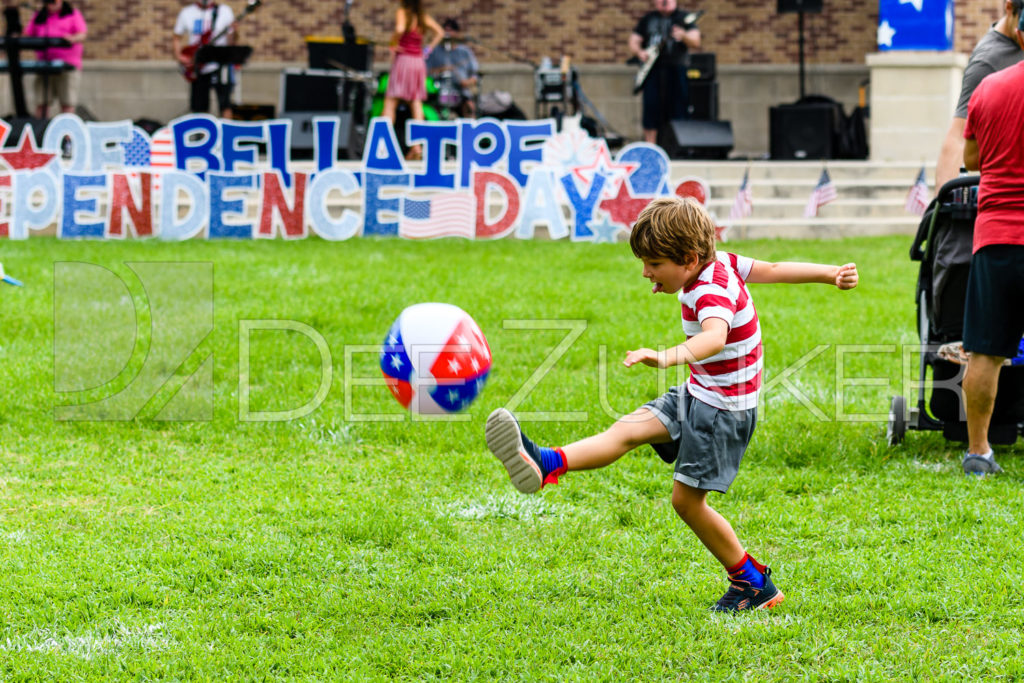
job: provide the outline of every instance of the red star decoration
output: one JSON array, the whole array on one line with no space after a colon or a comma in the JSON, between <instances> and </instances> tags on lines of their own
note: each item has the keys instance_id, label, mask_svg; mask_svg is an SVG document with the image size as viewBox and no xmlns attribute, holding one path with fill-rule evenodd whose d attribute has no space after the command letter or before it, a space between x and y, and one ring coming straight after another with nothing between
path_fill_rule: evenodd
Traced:
<instances>
[{"instance_id":1,"label":"red star decoration","mask_svg":"<svg viewBox=\"0 0 1024 683\"><path fill-rule=\"evenodd\" d=\"M611 158L607 143L603 139L598 146L598 152L594 160L589 164L572 167L572 171L581 181L589 186L596 174L604 170L608 180L607 189L617 187L639 167L639 163L614 163ZM583 173L590 170L589 177Z\"/></svg>"},{"instance_id":2,"label":"red star decoration","mask_svg":"<svg viewBox=\"0 0 1024 683\"><path fill-rule=\"evenodd\" d=\"M627 187L628 183L622 183L615 198L602 200L599 205L601 209L607 211L612 222L620 224L630 229L641 212L653 198L647 197L636 198L632 196Z\"/></svg>"},{"instance_id":3,"label":"red star decoration","mask_svg":"<svg viewBox=\"0 0 1024 683\"><path fill-rule=\"evenodd\" d=\"M726 234L729 228L729 225L715 225L715 234L716 242L728 242Z\"/></svg>"},{"instance_id":4,"label":"red star decoration","mask_svg":"<svg viewBox=\"0 0 1024 683\"><path fill-rule=\"evenodd\" d=\"M48 164L56 157L56 153L42 153L37 150L31 130L27 125L22 131L19 149L15 151L8 151L0 152L0 156L13 171L39 168Z\"/></svg>"},{"instance_id":5,"label":"red star decoration","mask_svg":"<svg viewBox=\"0 0 1024 683\"><path fill-rule=\"evenodd\" d=\"M4 143L11 129L11 127L6 121L0 120L0 146Z\"/></svg>"}]
</instances>

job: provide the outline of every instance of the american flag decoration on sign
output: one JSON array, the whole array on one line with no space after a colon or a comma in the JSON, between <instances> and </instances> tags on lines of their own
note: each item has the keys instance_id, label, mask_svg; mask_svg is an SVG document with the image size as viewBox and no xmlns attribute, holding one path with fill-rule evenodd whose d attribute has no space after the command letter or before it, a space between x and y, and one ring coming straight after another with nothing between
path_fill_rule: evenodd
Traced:
<instances>
[{"instance_id":1,"label":"american flag decoration on sign","mask_svg":"<svg viewBox=\"0 0 1024 683\"><path fill-rule=\"evenodd\" d=\"M436 195L430 199L420 200L406 198L403 202L402 212L399 222L399 236L412 239L430 239L444 237L463 237L472 240L475 236L476 212L476 199L472 193L462 192L454 192Z\"/></svg>"},{"instance_id":2,"label":"american flag decoration on sign","mask_svg":"<svg viewBox=\"0 0 1024 683\"><path fill-rule=\"evenodd\" d=\"M176 158L172 131L170 127L162 127L153 134L150 149L150 165L154 174L154 190L159 189L161 172L165 170L173 170L176 166Z\"/></svg>"},{"instance_id":3,"label":"american flag decoration on sign","mask_svg":"<svg viewBox=\"0 0 1024 683\"><path fill-rule=\"evenodd\" d=\"M144 131L135 126L130 141L121 143L124 150L125 160L125 166L137 168L150 166L151 159L150 152L150 142Z\"/></svg>"},{"instance_id":4,"label":"american flag decoration on sign","mask_svg":"<svg viewBox=\"0 0 1024 683\"><path fill-rule=\"evenodd\" d=\"M837 195L836 188L832 181L826 167L822 169L822 173L809 199L804 212L804 216L808 218L817 216L820 207L836 199Z\"/></svg>"},{"instance_id":5,"label":"american flag decoration on sign","mask_svg":"<svg viewBox=\"0 0 1024 683\"><path fill-rule=\"evenodd\" d=\"M744 176L730 211L730 219L733 220L745 218L752 214L752 194L748 168L745 172Z\"/></svg>"},{"instance_id":6,"label":"american flag decoration on sign","mask_svg":"<svg viewBox=\"0 0 1024 683\"><path fill-rule=\"evenodd\" d=\"M930 194L925 174L925 167L922 166L914 184L908 193L905 205L905 209L910 213L920 216L923 215L930 201Z\"/></svg>"}]
</instances>

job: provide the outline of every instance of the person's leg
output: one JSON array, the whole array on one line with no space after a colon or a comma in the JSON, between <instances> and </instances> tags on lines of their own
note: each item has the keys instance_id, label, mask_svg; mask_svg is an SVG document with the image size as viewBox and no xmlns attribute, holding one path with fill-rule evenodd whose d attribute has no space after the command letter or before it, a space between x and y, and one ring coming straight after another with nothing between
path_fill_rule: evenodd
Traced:
<instances>
[{"instance_id":1,"label":"person's leg","mask_svg":"<svg viewBox=\"0 0 1024 683\"><path fill-rule=\"evenodd\" d=\"M499 408L489 416L485 429L487 446L506 468L513 483L520 492L534 493L548 483L556 483L560 475L569 470L592 469L609 465L630 450L645 443L664 443L670 440L668 428L645 407L619 420L602 433L573 443L563 448L549 448L536 445L523 432L513 415L507 409Z\"/></svg>"},{"instance_id":2,"label":"person's leg","mask_svg":"<svg viewBox=\"0 0 1024 683\"><path fill-rule=\"evenodd\" d=\"M218 107L221 118L229 120L233 118L233 110L231 98L233 87L232 83L219 82L215 87L218 101Z\"/></svg>"},{"instance_id":3,"label":"person's leg","mask_svg":"<svg viewBox=\"0 0 1024 683\"><path fill-rule=\"evenodd\" d=\"M419 100L410 100L409 105L412 119L416 121L424 121L424 115L423 102ZM411 160L418 160L422 158L422 150L421 146L417 144L409 147L406 155L406 159Z\"/></svg>"},{"instance_id":4,"label":"person's leg","mask_svg":"<svg viewBox=\"0 0 1024 683\"><path fill-rule=\"evenodd\" d=\"M196 78L190 85L190 111L194 113L206 113L209 111L210 103L211 78L209 74L199 74Z\"/></svg>"},{"instance_id":5,"label":"person's leg","mask_svg":"<svg viewBox=\"0 0 1024 683\"><path fill-rule=\"evenodd\" d=\"M591 436L562 447L568 471L574 471L596 469L610 465L627 452L645 444L658 443L667 443L670 439L669 432L658 418L648 408L641 408L618 420L602 433Z\"/></svg>"},{"instance_id":6,"label":"person's leg","mask_svg":"<svg viewBox=\"0 0 1024 683\"><path fill-rule=\"evenodd\" d=\"M711 609L715 611L730 612L751 609L768 609L782 603L784 596L771 581L771 570L750 556L740 543L730 523L720 514L707 504L707 491L695 488L676 480L672 491L672 504L676 512L709 551L725 568L730 580L730 587Z\"/></svg>"},{"instance_id":7,"label":"person's leg","mask_svg":"<svg viewBox=\"0 0 1024 683\"><path fill-rule=\"evenodd\" d=\"M656 69L649 74L642 91L642 124L644 141L651 144L656 144L658 129L660 125L660 117L661 99L659 91L658 74Z\"/></svg>"},{"instance_id":8,"label":"person's leg","mask_svg":"<svg viewBox=\"0 0 1024 683\"><path fill-rule=\"evenodd\" d=\"M716 559L727 568L735 565L744 558L745 552L729 522L719 513L710 507L706 502L707 492L687 485L675 480L672 495L672 504L675 511Z\"/></svg>"},{"instance_id":9,"label":"person's leg","mask_svg":"<svg viewBox=\"0 0 1024 683\"><path fill-rule=\"evenodd\" d=\"M398 103L398 99L390 96L385 96L381 115L391 121L393 126L395 121Z\"/></svg>"},{"instance_id":10,"label":"person's leg","mask_svg":"<svg viewBox=\"0 0 1024 683\"><path fill-rule=\"evenodd\" d=\"M970 355L963 383L963 389L966 411L969 441L968 450L969 454L986 455L992 450L988 440L988 432L997 393L999 376L1004 358L975 352Z\"/></svg>"},{"instance_id":11,"label":"person's leg","mask_svg":"<svg viewBox=\"0 0 1024 683\"><path fill-rule=\"evenodd\" d=\"M60 74L55 80L56 96L60 104L62 113L72 113L76 111L79 98L81 71L76 69Z\"/></svg>"},{"instance_id":12,"label":"person's leg","mask_svg":"<svg viewBox=\"0 0 1024 683\"><path fill-rule=\"evenodd\" d=\"M33 80L33 91L36 101L35 117L43 119L47 117L49 97L48 77L42 74L37 74Z\"/></svg>"},{"instance_id":13,"label":"person's leg","mask_svg":"<svg viewBox=\"0 0 1024 683\"><path fill-rule=\"evenodd\" d=\"M963 383L963 395L967 420L969 446L961 464L965 474L982 475L1001 472L1002 468L996 463L989 444L988 435L997 393L999 377L1003 360L1016 354L1024 324L1024 315L1019 304L1019 282L1024 273L1024 248L1010 245L988 245L978 250L972 257L965 302L963 348L969 353L966 373Z\"/></svg>"}]
</instances>

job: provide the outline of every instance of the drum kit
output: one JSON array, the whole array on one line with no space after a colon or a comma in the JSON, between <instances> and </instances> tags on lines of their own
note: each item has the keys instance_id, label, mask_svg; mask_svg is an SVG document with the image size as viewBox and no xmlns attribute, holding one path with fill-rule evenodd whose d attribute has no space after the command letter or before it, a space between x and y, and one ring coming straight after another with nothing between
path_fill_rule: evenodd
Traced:
<instances>
[{"instance_id":1,"label":"drum kit","mask_svg":"<svg viewBox=\"0 0 1024 683\"><path fill-rule=\"evenodd\" d=\"M453 120L461 116L465 111L467 98L457 81L453 72L447 69L426 77L426 99L423 104L424 119L428 121L436 121ZM381 116L390 72L384 71L379 75L370 108L370 117ZM408 107L404 103L399 105L398 119L395 126L398 130L400 121L409 116Z\"/></svg>"}]
</instances>

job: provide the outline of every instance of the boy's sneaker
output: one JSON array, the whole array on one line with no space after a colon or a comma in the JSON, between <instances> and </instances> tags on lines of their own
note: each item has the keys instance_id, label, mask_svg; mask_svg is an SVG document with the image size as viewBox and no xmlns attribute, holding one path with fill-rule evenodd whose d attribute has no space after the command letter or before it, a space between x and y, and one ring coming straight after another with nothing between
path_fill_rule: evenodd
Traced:
<instances>
[{"instance_id":1,"label":"boy's sneaker","mask_svg":"<svg viewBox=\"0 0 1024 683\"><path fill-rule=\"evenodd\" d=\"M969 475L984 476L988 474L999 474L1004 471L996 462L992 451L990 450L987 454L981 455L968 452L966 453L962 462L962 467L965 474Z\"/></svg>"},{"instance_id":2,"label":"boy's sneaker","mask_svg":"<svg viewBox=\"0 0 1024 683\"><path fill-rule=\"evenodd\" d=\"M534 493L544 485L545 479L541 464L541 459L538 447L523 434L514 416L507 409L499 408L492 412L488 418L485 429L486 442L489 449L504 465L514 486L522 493Z\"/></svg>"},{"instance_id":3,"label":"boy's sneaker","mask_svg":"<svg viewBox=\"0 0 1024 683\"><path fill-rule=\"evenodd\" d=\"M735 612L743 610L764 609L769 609L781 603L784 599L784 594L776 588L771 580L771 569L766 567L764 586L760 589L754 588L749 582L740 580L732 580L726 593L710 609L714 612Z\"/></svg>"}]
</instances>

